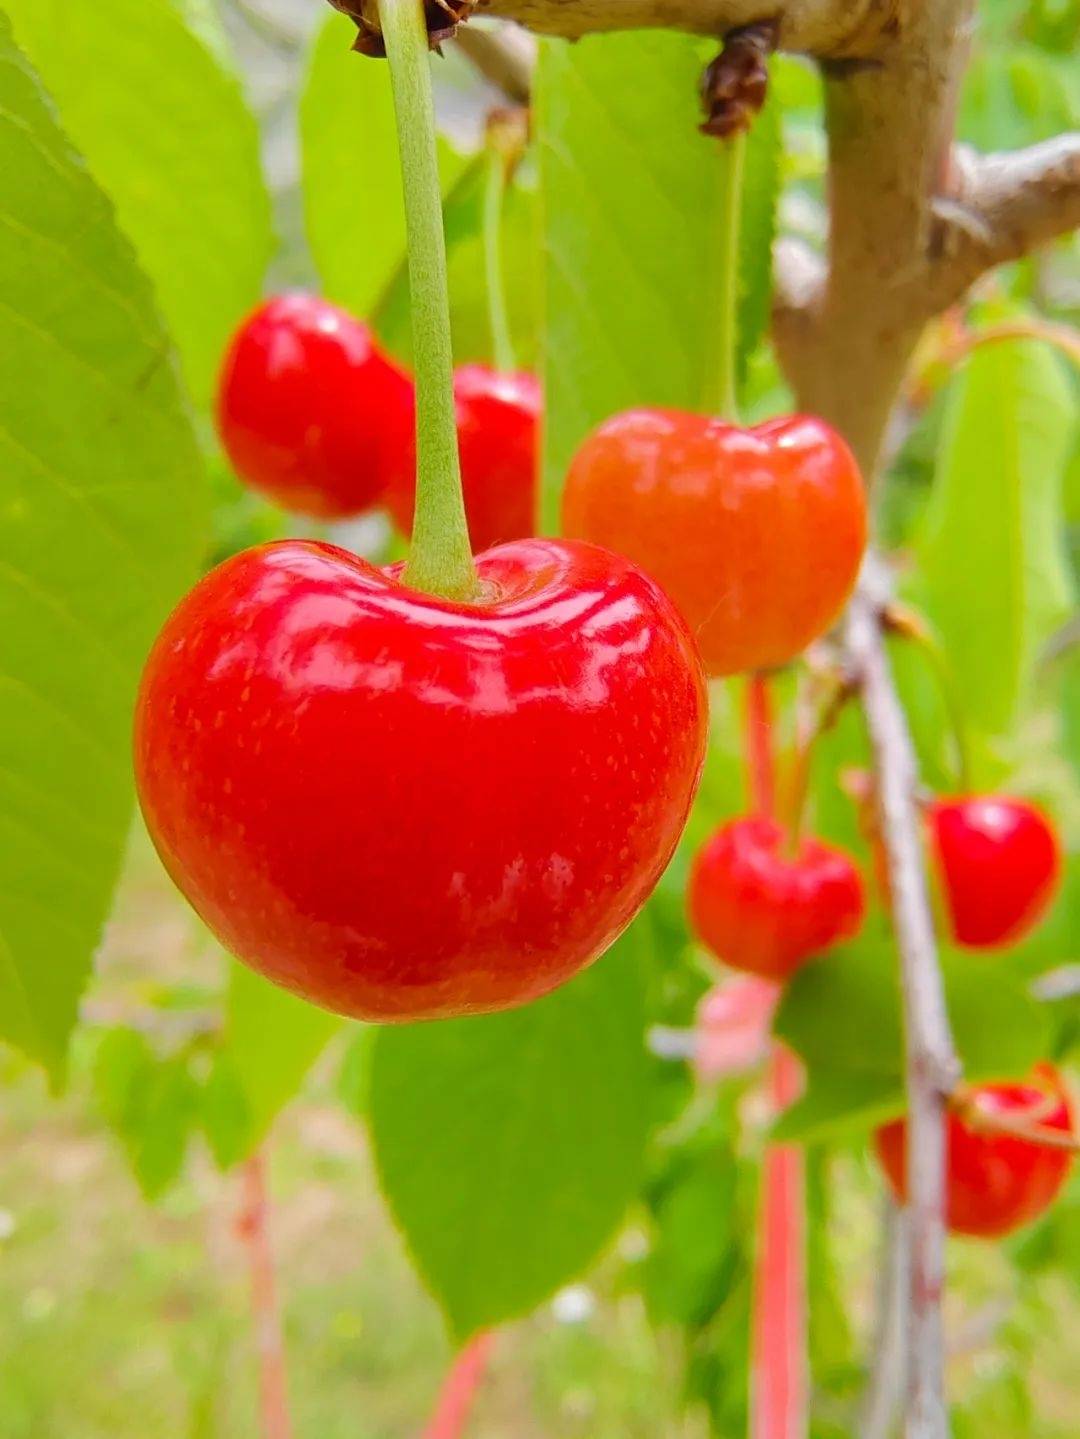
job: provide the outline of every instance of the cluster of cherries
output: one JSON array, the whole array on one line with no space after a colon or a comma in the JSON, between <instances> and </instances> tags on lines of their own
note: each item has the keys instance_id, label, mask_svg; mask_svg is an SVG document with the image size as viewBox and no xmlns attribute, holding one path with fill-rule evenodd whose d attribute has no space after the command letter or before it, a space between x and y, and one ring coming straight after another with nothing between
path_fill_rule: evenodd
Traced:
<instances>
[{"instance_id":1,"label":"cluster of cherries","mask_svg":"<svg viewBox=\"0 0 1080 1439\"><path fill-rule=\"evenodd\" d=\"M821 420L790 416L749 430L689 413L640 409L613 417L584 441L566 477L562 540L534 539L540 394L535 378L470 365L455 372L455 394L463 491L478 580L477 594L461 601L423 593L345 550L313 541L283 541L242 552L206 576L169 617L147 663L136 714L135 774L150 833L172 877L229 950L275 981L335 1011L386 1022L505 1009L548 992L604 952L646 900L681 836L703 766L707 719L705 679L786 665L833 622L853 587L867 537L863 483L845 442ZM218 431L235 468L249 484L295 512L330 520L384 507L408 535L415 496L414 385L359 322L320 299L291 294L268 302L239 328L222 371ZM728 966L776 981L859 928L866 905L852 857L811 837L792 845L774 819L752 814L723 825L695 858L688 901L697 936ZM1014 942L1046 908L1060 864L1054 835L1041 813L1007 797L943 799L930 809L930 829L956 941L979 949ZM1060 1187L1069 1158L1062 1150L978 1130L977 1115L1037 1111L1041 1127L1072 1130L1061 1080L1047 1069L1030 1085L984 1085L950 1122L950 1223L963 1232L1001 1233L1038 1212ZM879 1131L878 1150L894 1188L903 1192L903 1121Z\"/></svg>"}]
</instances>

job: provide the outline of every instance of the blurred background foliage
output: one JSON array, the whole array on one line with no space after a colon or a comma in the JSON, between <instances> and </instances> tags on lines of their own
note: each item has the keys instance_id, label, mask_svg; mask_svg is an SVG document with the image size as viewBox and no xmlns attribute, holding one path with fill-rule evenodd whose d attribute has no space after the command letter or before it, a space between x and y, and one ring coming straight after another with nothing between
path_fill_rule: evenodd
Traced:
<instances>
[{"instance_id":1,"label":"blurred background foliage","mask_svg":"<svg viewBox=\"0 0 1080 1439\"><path fill-rule=\"evenodd\" d=\"M47 566L31 634L0 640L0 664L42 699L43 727L5 740L2 814L13 838L1 863L4 929L30 937L0 978L0 1064L0 1427L5 1439L241 1439L256 1432L244 1266L234 1234L236 1163L268 1145L297 1434L385 1439L417 1433L451 1351L432 1291L458 1334L527 1314L502 1332L472 1429L478 1438L738 1434L745 1426L752 1220L764 1127L751 1078L702 1085L648 1036L687 1034L716 975L687 934L681 898L690 851L718 820L742 808L737 687L719 687L704 791L682 849L643 917L607 961L561 994L515 1016L378 1035L317 1013L229 963L172 891L136 824L92 978L84 974L128 829L126 780L100 774L126 764L123 735L137 660L167 604L202 565L298 525L238 486L214 445L210 407L217 357L235 324L267 288L308 286L368 317L403 360L410 349L399 189L386 70L348 54L350 24L309 0L0 0L22 52L10 93L66 168L63 184L105 191L95 230L66 238L66 273L107 274L109 294L74 299L35 252L8 276L35 293L34 323L82 365L93 341L92 389L126 383L148 366L147 400L100 459L89 407L80 459L53 438L81 419L79 369L16 386L1 419L34 462L14 499L41 506L42 473L71 479L39 530L77 559L87 520L115 541L120 560L91 549L64 589ZM1075 594L1080 548L1078 373L1037 332L1080 319L1080 244L1075 237L998 274L928 336L900 416L877 529L904 562L909 597L933 622L964 703L979 781L1043 798L1066 831L1068 879L1054 912L1032 940L993 960L948 959L955 1027L972 1073L1021 1070L1043 1054L1070 1059L1080 1039L1080 1004L1033 998L1032 979L1080 960L1080 671ZM549 401L544 481L549 495L588 424L635 400L696 405L709 268L709 144L695 134L695 76L709 48L678 36L628 36L544 49L534 144L515 176L504 215L504 251L518 357L544 367ZM901 1103L895 981L878 916L857 944L808 971L787 995L778 1025L808 1065L809 1091L784 1128L808 1142L814 1439L851 1434L865 1375L878 1255L879 1187L866 1155L867 1127ZM960 1439L1065 1439L1076 1432L1080 1181L1041 1224L998 1249L957 1242L950 1247L950 1373ZM753 139L741 267L743 408L761 418L790 404L767 339L769 244L776 228L822 244L825 148L817 73L794 58L777 59L769 108ZM1080 0L983 0L959 116L960 138L981 149L1019 147L1080 125ZM498 99L452 46L436 70L456 358L490 358L480 236L483 116ZM848 713L820 745L811 788L815 829L867 855L858 809L838 780L867 762L859 717ZM941 690L920 654L896 651L928 785L957 784ZM12 191L44 230L60 210L12 132ZM334 537L381 558L397 544L379 517L339 529ZM958 353L958 341L1007 320L1037 336ZM551 1161L538 1185L515 1164L521 1143L541 1144ZM81 739L61 765L49 726L60 708ZM549 1121L536 1097L574 1093L574 1123ZM424 1274L425 1289L376 1189L377 1174ZM26 619L17 594L0 582L0 616ZM797 680L777 683L789 739ZM474 1108L455 1124L453 1098L467 1086ZM31 795L13 787L25 768L43 782ZM498 1204L477 1204L496 1175Z\"/></svg>"}]
</instances>

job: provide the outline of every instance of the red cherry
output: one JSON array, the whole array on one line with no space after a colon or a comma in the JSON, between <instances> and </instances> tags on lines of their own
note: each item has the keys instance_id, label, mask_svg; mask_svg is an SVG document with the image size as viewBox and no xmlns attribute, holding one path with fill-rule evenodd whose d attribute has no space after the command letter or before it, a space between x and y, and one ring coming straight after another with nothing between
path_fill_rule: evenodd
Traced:
<instances>
[{"instance_id":1,"label":"red cherry","mask_svg":"<svg viewBox=\"0 0 1080 1439\"><path fill-rule=\"evenodd\" d=\"M1051 1204L1063 1186L1072 1162L1071 1152L981 1127L968 1117L951 1110L947 1119L947 1224L955 1233L998 1238L1035 1219ZM1041 1064L1028 1082L983 1084L971 1090L971 1103L978 1114L1002 1116L1013 1122L1032 1122L1042 1128L1073 1134L1073 1122L1068 1094L1061 1075L1050 1064ZM875 1135L876 1152L894 1194L902 1204L906 1194L905 1166L906 1120L900 1119L881 1127Z\"/></svg>"},{"instance_id":2,"label":"red cherry","mask_svg":"<svg viewBox=\"0 0 1080 1439\"><path fill-rule=\"evenodd\" d=\"M1061 853L1055 830L1046 816L1033 805L1005 796L987 795L935 801L929 812L932 839L944 881L943 886L956 942L978 948L1010 944L1020 939L1035 926L1051 902L1061 875Z\"/></svg>"},{"instance_id":3,"label":"red cherry","mask_svg":"<svg viewBox=\"0 0 1080 1439\"><path fill-rule=\"evenodd\" d=\"M227 949L271 979L330 1009L372 1020L408 1020L497 1010L536 998L562 983L605 950L639 910L666 865L683 828L702 767L708 708L700 664L685 626L658 586L626 561L587 544L526 539L488 552L476 561L486 600L469 606L417 592L345 551L313 542L285 541L242 552L207 575L174 610L150 653L137 705L134 770L150 835L173 879Z\"/></svg>"},{"instance_id":4,"label":"red cherry","mask_svg":"<svg viewBox=\"0 0 1080 1439\"><path fill-rule=\"evenodd\" d=\"M532 535L536 528L536 499L541 391L537 378L529 373L502 374L481 365L466 365L455 370L454 385L463 492L472 548L478 552L499 543ZM403 534L411 536L415 492L415 466L411 463L401 466L386 496L386 505Z\"/></svg>"},{"instance_id":5,"label":"red cherry","mask_svg":"<svg viewBox=\"0 0 1080 1439\"><path fill-rule=\"evenodd\" d=\"M699 938L728 966L771 979L784 979L810 956L856 934L864 913L863 887L855 864L845 853L814 839L802 839L794 856L784 853L785 833L774 820L751 815L724 824L698 852L692 867L688 893L691 926Z\"/></svg>"},{"instance_id":6,"label":"red cherry","mask_svg":"<svg viewBox=\"0 0 1080 1439\"><path fill-rule=\"evenodd\" d=\"M330 519L358 514L378 503L397 466L412 463L413 391L412 380L380 351L367 327L321 298L291 293L266 302L240 326L227 353L219 382L217 416L219 435L235 469L246 482L292 512Z\"/></svg>"},{"instance_id":7,"label":"red cherry","mask_svg":"<svg viewBox=\"0 0 1080 1439\"><path fill-rule=\"evenodd\" d=\"M746 431L707 417L674 411L635 410L610 418L585 441L571 464L563 501L563 531L626 554L650 573L676 601L698 639L707 672L716 676L788 663L832 623L853 587L866 541L866 500L855 460L839 435L818 419L788 416Z\"/></svg>"}]
</instances>

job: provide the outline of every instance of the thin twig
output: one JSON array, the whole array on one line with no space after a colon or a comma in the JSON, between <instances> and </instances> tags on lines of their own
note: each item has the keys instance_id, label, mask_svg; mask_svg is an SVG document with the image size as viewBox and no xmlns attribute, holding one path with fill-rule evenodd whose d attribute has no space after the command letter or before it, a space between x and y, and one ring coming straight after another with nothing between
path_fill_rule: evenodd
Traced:
<instances>
[{"instance_id":1,"label":"thin twig","mask_svg":"<svg viewBox=\"0 0 1080 1439\"><path fill-rule=\"evenodd\" d=\"M453 41L483 78L502 92L513 104L526 106L530 103L537 53L536 41L528 32L508 25L493 27L483 26L473 22L459 27Z\"/></svg>"},{"instance_id":2,"label":"thin twig","mask_svg":"<svg viewBox=\"0 0 1080 1439\"><path fill-rule=\"evenodd\" d=\"M242 1203L236 1226L238 1236L247 1251L250 1274L252 1311L258 1360L261 1427L262 1439L291 1439L292 1431L288 1401L283 1336L276 1292L275 1270L268 1226L269 1204L267 1190L265 1156L261 1150L246 1161L241 1171Z\"/></svg>"},{"instance_id":3,"label":"thin twig","mask_svg":"<svg viewBox=\"0 0 1080 1439\"><path fill-rule=\"evenodd\" d=\"M881 616L888 599L888 583L881 569L870 561L848 613L846 637L849 661L861 690L875 766L877 802L892 899L893 921L899 952L907 1053L906 1072L908 1108L908 1200L910 1236L907 1432L909 1439L942 1439L949 1431L944 1393L943 1334L941 1309L944 1274L945 1106L961 1075L949 1025L920 837L915 753L889 668L881 632Z\"/></svg>"},{"instance_id":4,"label":"thin twig","mask_svg":"<svg viewBox=\"0 0 1080 1439\"><path fill-rule=\"evenodd\" d=\"M859 1439L890 1439L895 1429L903 1389L906 1364L906 1311L909 1250L906 1215L893 1201L890 1195L884 1195L883 1202L881 1252L871 1370L859 1424Z\"/></svg>"}]
</instances>

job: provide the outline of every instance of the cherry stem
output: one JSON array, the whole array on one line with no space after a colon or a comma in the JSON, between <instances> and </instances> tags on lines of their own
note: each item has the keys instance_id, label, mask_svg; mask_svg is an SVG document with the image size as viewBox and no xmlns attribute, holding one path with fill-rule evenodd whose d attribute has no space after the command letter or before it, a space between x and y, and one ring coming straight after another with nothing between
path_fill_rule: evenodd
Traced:
<instances>
[{"instance_id":1,"label":"cherry stem","mask_svg":"<svg viewBox=\"0 0 1080 1439\"><path fill-rule=\"evenodd\" d=\"M1050 1127L1043 1122L1056 1108L1059 1102L1055 1095L1046 1095L1027 1110L1006 1114L988 1112L980 1107L973 1091L962 1088L951 1096L951 1106L971 1128L986 1134L1012 1137L1038 1146L1080 1153L1080 1138L1073 1132Z\"/></svg>"},{"instance_id":2,"label":"cherry stem","mask_svg":"<svg viewBox=\"0 0 1080 1439\"><path fill-rule=\"evenodd\" d=\"M257 1150L244 1164L241 1173L241 1207L236 1224L237 1235L247 1250L251 1289L251 1303L259 1370L259 1395L262 1439L291 1439L292 1429L288 1402L284 1345L276 1291L274 1263L268 1228L269 1200L267 1189L265 1155Z\"/></svg>"},{"instance_id":3,"label":"cherry stem","mask_svg":"<svg viewBox=\"0 0 1080 1439\"><path fill-rule=\"evenodd\" d=\"M517 368L510 328L502 261L502 223L507 180L507 161L497 137L489 138L486 156L486 168L483 201L483 220L482 229L486 287L493 356L496 370L510 374Z\"/></svg>"},{"instance_id":4,"label":"cherry stem","mask_svg":"<svg viewBox=\"0 0 1080 1439\"><path fill-rule=\"evenodd\" d=\"M775 813L775 764L773 746L773 727L772 704L768 677L763 671L747 675L745 697L745 755L748 794L754 811L761 816L770 817Z\"/></svg>"},{"instance_id":5,"label":"cherry stem","mask_svg":"<svg viewBox=\"0 0 1080 1439\"><path fill-rule=\"evenodd\" d=\"M805 1181L803 1152L798 1145L769 1145L764 1156L754 1280L751 1347L751 1439L806 1439L808 1407L806 1258L805 1253ZM778 1114L797 1098L800 1085L797 1060L779 1045L774 1045L769 1072L771 1108Z\"/></svg>"},{"instance_id":6,"label":"cherry stem","mask_svg":"<svg viewBox=\"0 0 1080 1439\"><path fill-rule=\"evenodd\" d=\"M495 1340L494 1331L482 1331L471 1339L456 1356L441 1389L432 1418L424 1431L423 1439L460 1439L481 1382L484 1376Z\"/></svg>"},{"instance_id":7,"label":"cherry stem","mask_svg":"<svg viewBox=\"0 0 1080 1439\"><path fill-rule=\"evenodd\" d=\"M704 403L708 410L733 423L738 420L737 353L739 285L743 182L746 150L746 134L740 133L722 143L719 161L721 171L718 183L723 208L715 260L719 287L719 303L712 331L713 351L707 372L709 377Z\"/></svg>"},{"instance_id":8,"label":"cherry stem","mask_svg":"<svg viewBox=\"0 0 1080 1439\"><path fill-rule=\"evenodd\" d=\"M456 601L474 598L479 588L470 545L461 482L453 388L453 369L445 241L438 170L428 40L422 0L380 0L379 16L390 69L404 194L416 393L417 484L412 546L402 579L412 587Z\"/></svg>"},{"instance_id":9,"label":"cherry stem","mask_svg":"<svg viewBox=\"0 0 1080 1439\"><path fill-rule=\"evenodd\" d=\"M966 719L949 662L942 646L919 615L897 605L886 616L886 623L891 631L918 646L933 671L947 714L954 745L959 792L966 794L971 792L971 778L972 772L970 748Z\"/></svg>"},{"instance_id":10,"label":"cherry stem","mask_svg":"<svg viewBox=\"0 0 1080 1439\"><path fill-rule=\"evenodd\" d=\"M800 723L792 760L785 806L785 813L792 851L797 852L806 812L814 755L818 741L835 723L844 705L851 696L850 687L841 679L837 679L814 711L809 723Z\"/></svg>"}]
</instances>

